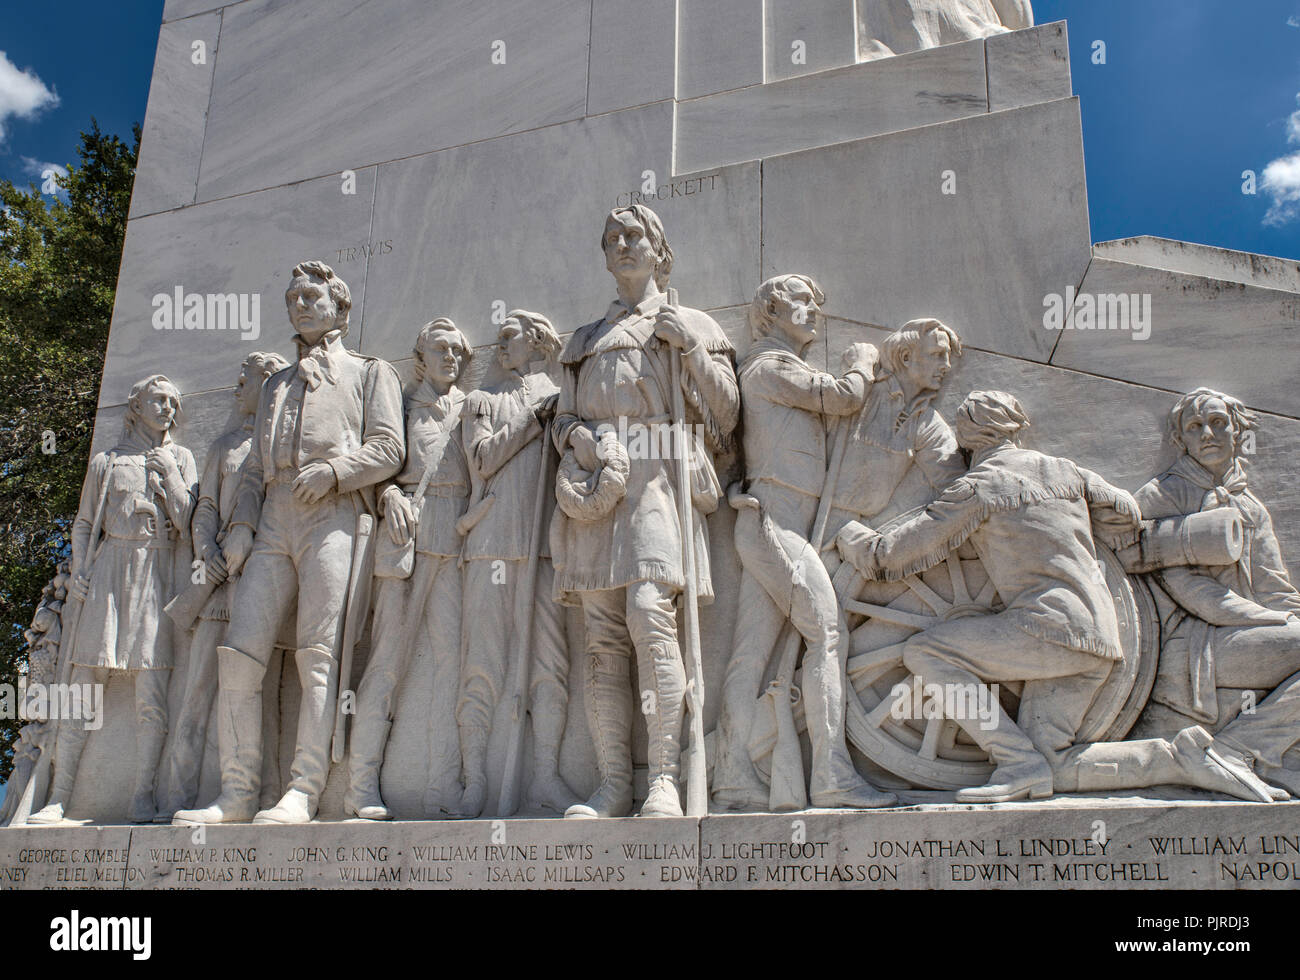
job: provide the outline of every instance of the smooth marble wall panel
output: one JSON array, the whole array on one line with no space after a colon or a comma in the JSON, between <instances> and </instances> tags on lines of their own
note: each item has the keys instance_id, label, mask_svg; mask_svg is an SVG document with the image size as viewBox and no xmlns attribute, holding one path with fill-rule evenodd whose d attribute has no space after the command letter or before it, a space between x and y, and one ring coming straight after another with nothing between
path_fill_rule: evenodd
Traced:
<instances>
[{"instance_id":1,"label":"smooth marble wall panel","mask_svg":"<svg viewBox=\"0 0 1300 980\"><path fill-rule=\"evenodd\" d=\"M973 390L993 389L1008 391L1020 400L1032 422L1022 444L1053 455L1065 456L1097 472L1114 485L1132 491L1164 472L1178 456L1166 433L1167 416L1178 395L1151 385L1134 384L968 348L947 378L935 407L951 422L963 398ZM1251 487L1269 509L1293 579L1300 582L1300 487L1294 479L1295 460L1300 458L1300 420L1262 412L1255 455L1250 460ZM838 353L857 340L879 344L887 334L884 330L832 320L827 341L834 370L838 371ZM1179 393L1207 380L1189 377ZM1237 391L1247 399L1263 388L1255 386Z\"/></svg>"},{"instance_id":2,"label":"smooth marble wall panel","mask_svg":"<svg viewBox=\"0 0 1300 980\"><path fill-rule=\"evenodd\" d=\"M983 40L978 40L867 64L857 65L682 102L677 106L676 171L684 173L953 120L988 112Z\"/></svg>"},{"instance_id":3,"label":"smooth marble wall panel","mask_svg":"<svg viewBox=\"0 0 1300 980\"><path fill-rule=\"evenodd\" d=\"M163 22L165 23L212 11L224 6L230 6L243 0L166 0L163 13Z\"/></svg>"},{"instance_id":4,"label":"smooth marble wall panel","mask_svg":"<svg viewBox=\"0 0 1300 980\"><path fill-rule=\"evenodd\" d=\"M1086 302L1081 296L1074 306L1074 318L1064 331L1050 333L1060 339L1051 363L1182 392L1203 384L1235 395L1254 408L1300 418L1300 388L1296 382L1295 336L1300 323L1300 294L1142 267L1105 259L1094 259L1079 292L1094 297L1127 296L1131 310L1139 303L1150 304L1149 338L1137 339L1145 332L1135 320L1112 315L1110 301L1098 301L1094 329L1077 329Z\"/></svg>"},{"instance_id":5,"label":"smooth marble wall panel","mask_svg":"<svg viewBox=\"0 0 1300 980\"><path fill-rule=\"evenodd\" d=\"M198 195L204 201L582 117L586 107L590 0L448 0L435 4L422 0L314 0L307 15L302 4L288 0L251 0L223 12L223 55L217 67ZM505 41L505 64L493 64L493 44ZM290 42L310 25L311 43Z\"/></svg>"},{"instance_id":6,"label":"smooth marble wall panel","mask_svg":"<svg viewBox=\"0 0 1300 980\"><path fill-rule=\"evenodd\" d=\"M1094 244L1094 257L1198 276L1293 292L1300 292L1300 261L1235 251L1150 236L1142 236Z\"/></svg>"},{"instance_id":7,"label":"smooth marble wall panel","mask_svg":"<svg viewBox=\"0 0 1300 980\"><path fill-rule=\"evenodd\" d=\"M769 82L856 63L857 54L854 0L765 0L765 17L766 78ZM803 42L802 63L796 63L795 41Z\"/></svg>"},{"instance_id":8,"label":"smooth marble wall panel","mask_svg":"<svg viewBox=\"0 0 1300 980\"><path fill-rule=\"evenodd\" d=\"M764 0L677 0L677 99L686 99L764 82Z\"/></svg>"},{"instance_id":9,"label":"smooth marble wall panel","mask_svg":"<svg viewBox=\"0 0 1300 980\"><path fill-rule=\"evenodd\" d=\"M764 276L797 269L813 274L828 291L827 314L894 327L921 315L934 315L955 327L971 345L1035 360L1047 360L1057 337L1042 328L1043 296L1081 282L1091 254L1078 100L1056 102L764 160ZM954 171L956 194L942 193L946 170Z\"/></svg>"},{"instance_id":10,"label":"smooth marble wall panel","mask_svg":"<svg viewBox=\"0 0 1300 980\"><path fill-rule=\"evenodd\" d=\"M166 23L161 27L129 217L133 218L194 203L222 14L216 12L187 19L182 23ZM195 65L193 44L203 41L205 62Z\"/></svg>"},{"instance_id":11,"label":"smooth marble wall panel","mask_svg":"<svg viewBox=\"0 0 1300 980\"><path fill-rule=\"evenodd\" d=\"M677 0L603 0L592 7L590 63L586 112L588 116L673 98L675 90L677 20Z\"/></svg>"},{"instance_id":12,"label":"smooth marble wall panel","mask_svg":"<svg viewBox=\"0 0 1300 980\"><path fill-rule=\"evenodd\" d=\"M1073 94L1066 22L1061 21L1021 31L991 36L985 40L988 66L988 94L990 111L996 111L1069 97Z\"/></svg>"},{"instance_id":13,"label":"smooth marble wall panel","mask_svg":"<svg viewBox=\"0 0 1300 980\"><path fill-rule=\"evenodd\" d=\"M101 389L100 406L123 404L132 383L155 372L165 374L187 394L229 386L241 360L252 350L274 350L291 359L296 355L283 298L295 262L317 258L332 266L350 287L353 304L348 346L360 344L367 261L357 248L368 243L376 171L372 168L356 173L356 194L344 195L337 175L134 220L128 225ZM158 330L153 327L154 295L172 296L178 286L186 293L260 295L260 335L254 338L232 329Z\"/></svg>"},{"instance_id":14,"label":"smooth marble wall panel","mask_svg":"<svg viewBox=\"0 0 1300 980\"><path fill-rule=\"evenodd\" d=\"M671 104L661 103L380 166L374 218L374 240L392 241L392 251L371 259L363 351L386 358L406 358L420 326L439 313L451 316L477 346L494 342L498 325L492 322L493 303L547 314L561 333L604 315L615 293L599 247L606 212L642 188L644 171L655 171L653 207L662 218L676 257L672 280L685 304L704 309L747 301L758 281L760 192L758 165L729 168L690 178L670 177Z\"/></svg>"}]
</instances>

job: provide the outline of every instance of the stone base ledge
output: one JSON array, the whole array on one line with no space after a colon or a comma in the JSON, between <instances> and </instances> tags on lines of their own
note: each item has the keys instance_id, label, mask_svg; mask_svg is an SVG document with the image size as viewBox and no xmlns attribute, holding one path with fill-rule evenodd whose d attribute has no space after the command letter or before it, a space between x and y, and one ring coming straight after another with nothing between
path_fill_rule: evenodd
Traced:
<instances>
[{"instance_id":1,"label":"stone base ledge","mask_svg":"<svg viewBox=\"0 0 1300 980\"><path fill-rule=\"evenodd\" d=\"M70 826L0 830L0 889L686 889L959 889L963 890L1296 889L1300 880L1300 803L1259 804L1086 798L1044 803L965 807L947 803L922 803L886 811L805 811L783 815L716 815L701 819L537 820L375 823L348 821L290 827L235 825L198 829L163 826Z\"/></svg>"}]
</instances>

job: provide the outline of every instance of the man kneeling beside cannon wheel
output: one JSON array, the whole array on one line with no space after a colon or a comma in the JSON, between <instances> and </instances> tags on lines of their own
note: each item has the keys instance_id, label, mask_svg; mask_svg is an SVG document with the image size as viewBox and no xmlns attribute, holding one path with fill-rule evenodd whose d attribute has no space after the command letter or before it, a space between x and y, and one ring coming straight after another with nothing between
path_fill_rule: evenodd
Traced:
<instances>
[{"instance_id":1,"label":"man kneeling beside cannon wheel","mask_svg":"<svg viewBox=\"0 0 1300 980\"><path fill-rule=\"evenodd\" d=\"M987 684L1024 682L1016 722L1000 709L985 717L952 719L996 765L988 784L959 790L958 802L989 803L1048 797L1055 792L1110 791L1179 783L1262 803L1286 797L1217 745L1203 727L1188 727L1171 739L1078 743L1087 712L1122 654L1116 609L1099 561L1094 534L1106 545L1131 548L1139 535L1142 518L1132 496L1072 462L1019 447L1016 437L1030 422L1016 398L1001 391L973 392L957 411L958 445L971 454L971 469L925 509L881 533L854 521L836 539L840 554L867 580L900 581L948 560L952 551L970 540L1006 609L989 615L949 619L910 637L903 646L902 663L924 685L973 690Z\"/></svg>"}]
</instances>

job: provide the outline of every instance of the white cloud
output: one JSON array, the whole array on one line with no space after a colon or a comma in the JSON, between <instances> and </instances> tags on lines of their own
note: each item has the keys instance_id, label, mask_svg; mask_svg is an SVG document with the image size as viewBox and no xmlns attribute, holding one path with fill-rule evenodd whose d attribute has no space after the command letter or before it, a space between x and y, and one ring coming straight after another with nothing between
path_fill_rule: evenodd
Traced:
<instances>
[{"instance_id":1,"label":"white cloud","mask_svg":"<svg viewBox=\"0 0 1300 980\"><path fill-rule=\"evenodd\" d=\"M42 192L58 196L66 201L66 193L63 188L54 185L52 189L47 189L47 174L53 173L60 177L66 177L69 171L65 166L52 162L40 161L27 155L21 158L25 173L35 179Z\"/></svg>"},{"instance_id":2,"label":"white cloud","mask_svg":"<svg viewBox=\"0 0 1300 980\"><path fill-rule=\"evenodd\" d=\"M1295 152L1274 160L1267 165L1261 177L1261 187L1272 200L1263 220L1266 225L1280 227L1300 218L1300 152ZM1286 130L1288 144L1300 146L1300 108L1287 119ZM1296 100L1300 104L1300 93Z\"/></svg>"},{"instance_id":3,"label":"white cloud","mask_svg":"<svg viewBox=\"0 0 1300 980\"><path fill-rule=\"evenodd\" d=\"M10 118L29 119L42 110L58 105L60 99L34 72L21 70L9 60L5 52L0 51L0 144L6 139L5 124Z\"/></svg>"},{"instance_id":4,"label":"white cloud","mask_svg":"<svg viewBox=\"0 0 1300 980\"><path fill-rule=\"evenodd\" d=\"M1288 19L1286 23L1291 27L1300 28L1300 14L1293 14Z\"/></svg>"}]
</instances>

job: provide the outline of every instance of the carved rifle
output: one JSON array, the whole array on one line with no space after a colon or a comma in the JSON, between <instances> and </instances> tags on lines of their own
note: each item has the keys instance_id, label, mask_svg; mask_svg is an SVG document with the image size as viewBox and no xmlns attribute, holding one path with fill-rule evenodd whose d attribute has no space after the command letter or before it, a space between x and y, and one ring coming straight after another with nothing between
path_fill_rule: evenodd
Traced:
<instances>
[{"instance_id":1,"label":"carved rifle","mask_svg":"<svg viewBox=\"0 0 1300 980\"><path fill-rule=\"evenodd\" d=\"M703 717L704 695L699 619L698 585L694 545L693 503L691 489L691 440L687 429L684 391L682 387L682 360L680 352L670 352L670 385L673 402L673 413L679 441L676 463L677 502L682 545L684 641L681 645L687 677L687 704L690 716L690 741L685 756L688 772L685 814L689 816L707 816L708 796ZM677 306L677 291L669 286L667 293L668 305Z\"/></svg>"}]
</instances>

